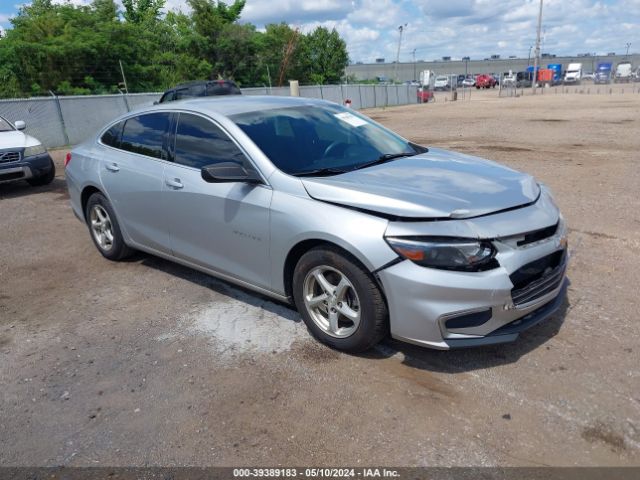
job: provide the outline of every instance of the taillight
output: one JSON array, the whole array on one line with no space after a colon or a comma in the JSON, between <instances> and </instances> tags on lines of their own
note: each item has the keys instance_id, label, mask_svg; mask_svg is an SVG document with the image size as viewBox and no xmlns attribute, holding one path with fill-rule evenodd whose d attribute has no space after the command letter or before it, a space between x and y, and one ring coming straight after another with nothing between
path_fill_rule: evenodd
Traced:
<instances>
[{"instance_id":1,"label":"taillight","mask_svg":"<svg viewBox=\"0 0 640 480\"><path fill-rule=\"evenodd\" d=\"M64 166L65 168L67 167L71 160L72 156L71 152L68 152L66 155L64 162Z\"/></svg>"}]
</instances>

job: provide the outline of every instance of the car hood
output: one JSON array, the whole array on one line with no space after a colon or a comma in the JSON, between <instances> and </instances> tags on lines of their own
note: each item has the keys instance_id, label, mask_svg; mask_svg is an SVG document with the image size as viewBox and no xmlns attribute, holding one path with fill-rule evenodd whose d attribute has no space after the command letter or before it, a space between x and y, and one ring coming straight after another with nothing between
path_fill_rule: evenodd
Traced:
<instances>
[{"instance_id":1,"label":"car hood","mask_svg":"<svg viewBox=\"0 0 640 480\"><path fill-rule=\"evenodd\" d=\"M0 132L0 149L22 148L39 144L38 140L31 136L27 135L20 131L15 130L15 131L4 132Z\"/></svg>"},{"instance_id":2,"label":"car hood","mask_svg":"<svg viewBox=\"0 0 640 480\"><path fill-rule=\"evenodd\" d=\"M533 177L510 169L490 161L454 152L434 148L423 154L412 157L398 159L379 165L331 177L304 178L302 181L309 195L314 199L400 218L469 218L530 204L538 198L540 189Z\"/></svg>"}]
</instances>

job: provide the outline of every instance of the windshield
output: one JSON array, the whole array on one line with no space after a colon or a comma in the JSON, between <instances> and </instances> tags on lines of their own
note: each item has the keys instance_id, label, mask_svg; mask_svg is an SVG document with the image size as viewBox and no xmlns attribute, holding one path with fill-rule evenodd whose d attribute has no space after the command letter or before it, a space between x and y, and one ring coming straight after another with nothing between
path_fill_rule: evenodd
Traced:
<instances>
[{"instance_id":1,"label":"windshield","mask_svg":"<svg viewBox=\"0 0 640 480\"><path fill-rule=\"evenodd\" d=\"M366 117L356 112L337 105L323 105L321 106L299 106L239 114L230 117L251 139L265 154L277 168L291 175L301 175L323 170L322 174L337 174L362 167L372 162L395 156L417 155L419 147L415 148L407 141L390 131L373 123Z\"/></svg>"},{"instance_id":2,"label":"windshield","mask_svg":"<svg viewBox=\"0 0 640 480\"><path fill-rule=\"evenodd\" d=\"M0 117L0 132L2 132L13 131L14 129L12 125L2 117Z\"/></svg>"},{"instance_id":3,"label":"windshield","mask_svg":"<svg viewBox=\"0 0 640 480\"><path fill-rule=\"evenodd\" d=\"M437 76L436 81L447 81L447 77L438 77Z\"/></svg>"}]
</instances>

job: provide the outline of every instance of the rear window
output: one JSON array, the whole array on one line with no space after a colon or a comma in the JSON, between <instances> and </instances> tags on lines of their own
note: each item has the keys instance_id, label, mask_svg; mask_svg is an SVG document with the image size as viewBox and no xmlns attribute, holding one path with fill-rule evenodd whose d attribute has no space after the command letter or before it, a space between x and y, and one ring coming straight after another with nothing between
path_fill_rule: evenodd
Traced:
<instances>
[{"instance_id":1,"label":"rear window","mask_svg":"<svg viewBox=\"0 0 640 480\"><path fill-rule=\"evenodd\" d=\"M228 95L240 95L241 91L236 85L230 82L216 82L214 83L209 83L207 86L207 96Z\"/></svg>"},{"instance_id":2,"label":"rear window","mask_svg":"<svg viewBox=\"0 0 640 480\"><path fill-rule=\"evenodd\" d=\"M122 134L120 148L127 151L152 157L166 159L165 150L163 147L164 138L170 122L170 113L151 113L126 120Z\"/></svg>"}]
</instances>

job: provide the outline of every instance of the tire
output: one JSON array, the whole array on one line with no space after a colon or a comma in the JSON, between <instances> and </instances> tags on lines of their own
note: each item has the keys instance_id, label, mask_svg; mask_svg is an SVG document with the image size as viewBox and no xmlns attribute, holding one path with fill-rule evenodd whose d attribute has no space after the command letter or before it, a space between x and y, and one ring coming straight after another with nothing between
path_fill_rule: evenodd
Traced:
<instances>
[{"instance_id":1,"label":"tire","mask_svg":"<svg viewBox=\"0 0 640 480\"><path fill-rule=\"evenodd\" d=\"M85 216L91 237L96 247L103 256L109 260L116 261L126 258L132 255L134 251L130 248L125 243L114 211L108 199L102 193L93 193L88 200L85 211Z\"/></svg>"},{"instance_id":2,"label":"tire","mask_svg":"<svg viewBox=\"0 0 640 480\"><path fill-rule=\"evenodd\" d=\"M388 310L381 291L370 273L354 258L336 248L328 247L317 247L304 254L298 262L293 275L293 295L295 304L309 330L315 338L335 349L353 353L361 352L370 349L388 334Z\"/></svg>"},{"instance_id":3,"label":"tire","mask_svg":"<svg viewBox=\"0 0 640 480\"><path fill-rule=\"evenodd\" d=\"M50 163L50 170L46 174L34 177L27 180L28 183L32 186L42 186L50 184L54 180L56 171L52 160Z\"/></svg>"}]
</instances>

